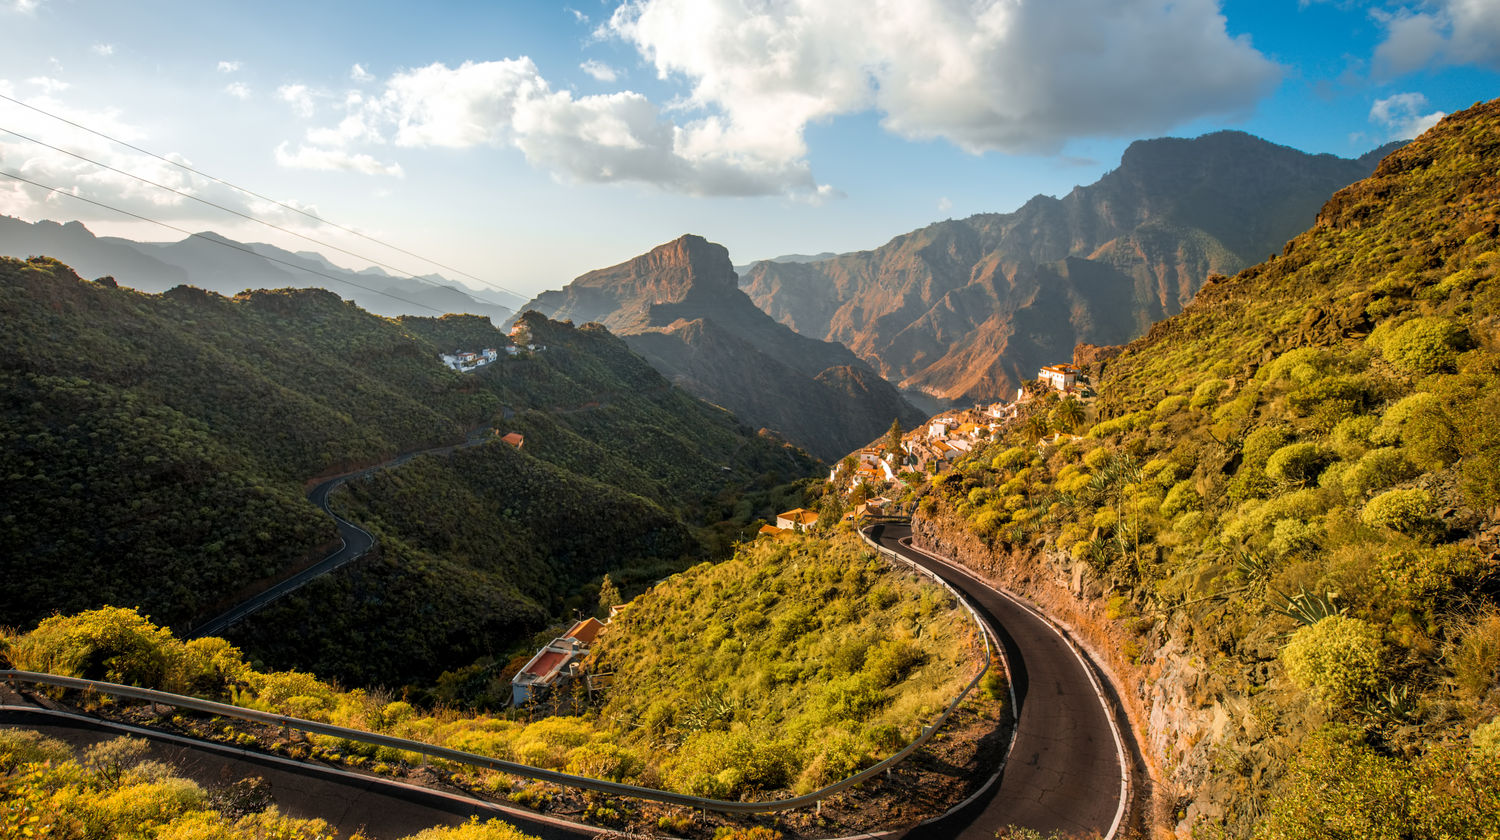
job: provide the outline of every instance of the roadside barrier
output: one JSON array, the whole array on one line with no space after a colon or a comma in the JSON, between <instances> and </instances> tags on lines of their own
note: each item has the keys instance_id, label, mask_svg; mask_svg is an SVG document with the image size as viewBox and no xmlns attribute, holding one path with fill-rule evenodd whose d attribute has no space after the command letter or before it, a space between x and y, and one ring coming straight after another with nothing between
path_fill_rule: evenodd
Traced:
<instances>
[{"instance_id":1,"label":"roadside barrier","mask_svg":"<svg viewBox=\"0 0 1500 840\"><path fill-rule=\"evenodd\" d=\"M924 726L919 736L900 751L873 766L812 793L781 800L740 802L705 798L557 772L431 744L160 691L91 680L16 670L0 670L0 677L11 684L24 683L95 692L104 695L138 700L221 717L233 718L399 750L548 783L615 796L646 800L727 814L769 813L819 805L821 801L894 768L933 737L985 676L993 664L993 649L987 628L967 600L937 576L876 545L882 555L891 556L931 576L965 606L984 640L985 658L982 668L931 725Z\"/></svg>"}]
</instances>

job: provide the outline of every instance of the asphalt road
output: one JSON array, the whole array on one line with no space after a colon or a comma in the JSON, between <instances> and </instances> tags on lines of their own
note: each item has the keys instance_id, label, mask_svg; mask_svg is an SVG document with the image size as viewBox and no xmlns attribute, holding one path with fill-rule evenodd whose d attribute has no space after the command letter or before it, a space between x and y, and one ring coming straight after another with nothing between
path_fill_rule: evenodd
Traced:
<instances>
[{"instance_id":1,"label":"asphalt road","mask_svg":"<svg viewBox=\"0 0 1500 840\"><path fill-rule=\"evenodd\" d=\"M422 455L440 455L483 443L490 439L489 429L482 429L473 433L462 443L408 453L366 469L328 479L316 485L306 496L312 503L334 519L342 542L341 547L317 563L288 578L274 584L187 632L186 639L219 635L231 626L293 591L362 557L375 546L374 537L367 531L334 513L328 503L329 494L345 481L366 476L378 471L400 465Z\"/></svg>"},{"instance_id":2,"label":"asphalt road","mask_svg":"<svg viewBox=\"0 0 1500 840\"><path fill-rule=\"evenodd\" d=\"M151 740L150 758L168 763L180 774L210 789L252 776L264 778L275 803L282 812L301 818L322 818L334 826L344 838L361 829L373 840L395 840L437 825L458 825L475 815L482 820L500 819L541 840L582 840L600 835L600 831L387 780L216 745L201 744L132 728L120 728L103 723L58 716L42 711L0 709L0 726L32 729L80 747L126 734Z\"/></svg>"},{"instance_id":3,"label":"asphalt road","mask_svg":"<svg viewBox=\"0 0 1500 840\"><path fill-rule=\"evenodd\" d=\"M1018 707L1017 726L1010 754L998 783L961 810L900 835L908 840L993 839L1000 828L1014 826L1083 836L1107 837L1124 815L1123 781L1128 759L1117 737L1103 698L1084 660L1052 626L1020 601L997 591L960 567L935 558L900 542L911 535L907 525L876 525L869 533L877 542L941 576L966 595L1005 647Z\"/></svg>"}]
</instances>

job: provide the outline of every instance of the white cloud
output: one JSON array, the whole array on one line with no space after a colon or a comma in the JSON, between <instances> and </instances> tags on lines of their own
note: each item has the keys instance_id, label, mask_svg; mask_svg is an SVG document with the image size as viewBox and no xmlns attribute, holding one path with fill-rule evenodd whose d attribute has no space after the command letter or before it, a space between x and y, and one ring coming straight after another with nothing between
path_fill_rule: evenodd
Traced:
<instances>
[{"instance_id":1,"label":"white cloud","mask_svg":"<svg viewBox=\"0 0 1500 840\"><path fill-rule=\"evenodd\" d=\"M1399 75L1431 65L1477 65L1500 69L1500 4L1492 0L1430 0L1422 4L1403 6L1393 11L1378 10L1371 13L1386 27L1386 37L1375 49L1375 64L1378 71L1387 75Z\"/></svg>"},{"instance_id":2,"label":"white cloud","mask_svg":"<svg viewBox=\"0 0 1500 840\"><path fill-rule=\"evenodd\" d=\"M951 200L946 196L944 197L940 197L937 202L937 208L938 212L945 213L951 210L953 205Z\"/></svg>"},{"instance_id":3,"label":"white cloud","mask_svg":"<svg viewBox=\"0 0 1500 840\"><path fill-rule=\"evenodd\" d=\"M64 91L71 87L70 83L49 77L33 77L27 80L27 83L40 89L44 95L50 95Z\"/></svg>"},{"instance_id":4,"label":"white cloud","mask_svg":"<svg viewBox=\"0 0 1500 840\"><path fill-rule=\"evenodd\" d=\"M1242 38L1230 38L1216 0L1050 0L1044 3L1013 0L795 0L751 5L732 0L628 0L610 19L610 32L634 45L664 78L682 78L692 86L687 105L707 114L683 126L686 147L784 161L805 157L804 129L809 122L876 108L888 130L911 139L944 138L971 152L1056 152L1070 137L1126 136L1160 131L1202 115L1244 115L1276 84L1281 70Z\"/></svg>"},{"instance_id":5,"label":"white cloud","mask_svg":"<svg viewBox=\"0 0 1500 840\"><path fill-rule=\"evenodd\" d=\"M225 86L224 92L233 97L241 100L245 100L249 98L251 94L251 90L248 85L242 82L233 82Z\"/></svg>"},{"instance_id":6,"label":"white cloud","mask_svg":"<svg viewBox=\"0 0 1500 840\"><path fill-rule=\"evenodd\" d=\"M90 49L93 53L102 57L109 57L113 55L114 51L113 45L105 43L94 44Z\"/></svg>"},{"instance_id":7,"label":"white cloud","mask_svg":"<svg viewBox=\"0 0 1500 840\"><path fill-rule=\"evenodd\" d=\"M346 171L367 174L403 177L404 172L398 163L382 163L368 154L347 152L342 150L321 148L302 145L294 152L290 151L287 143L282 143L275 151L277 164L287 168L332 171Z\"/></svg>"},{"instance_id":8,"label":"white cloud","mask_svg":"<svg viewBox=\"0 0 1500 840\"><path fill-rule=\"evenodd\" d=\"M591 183L638 182L689 194L732 195L795 194L804 197L826 195L813 180L806 162L800 159L773 159L693 141L695 137L662 116L661 110L641 94L629 91L576 98L570 91L553 91L529 57L480 63L468 62L456 68L435 64L399 73L388 80L382 96L363 101L352 113L366 127L380 126L398 146L464 148L482 145L515 147L532 163L562 178ZM310 139L329 141L327 134L310 135Z\"/></svg>"},{"instance_id":9,"label":"white cloud","mask_svg":"<svg viewBox=\"0 0 1500 840\"><path fill-rule=\"evenodd\" d=\"M11 4L14 11L24 14L32 14L39 7L41 0L14 0Z\"/></svg>"},{"instance_id":10,"label":"white cloud","mask_svg":"<svg viewBox=\"0 0 1500 840\"><path fill-rule=\"evenodd\" d=\"M1368 119L1388 130L1390 139L1411 139L1426 131L1447 115L1442 110L1424 114L1420 112L1429 104L1424 94L1411 92L1398 94L1374 101Z\"/></svg>"},{"instance_id":11,"label":"white cloud","mask_svg":"<svg viewBox=\"0 0 1500 840\"><path fill-rule=\"evenodd\" d=\"M580 69L596 80L602 82L611 83L617 81L619 74L614 68L596 60L591 59L580 64Z\"/></svg>"},{"instance_id":12,"label":"white cloud","mask_svg":"<svg viewBox=\"0 0 1500 840\"><path fill-rule=\"evenodd\" d=\"M217 64L217 72L229 74L237 72L242 68L242 63L238 61L221 60Z\"/></svg>"},{"instance_id":13,"label":"white cloud","mask_svg":"<svg viewBox=\"0 0 1500 840\"><path fill-rule=\"evenodd\" d=\"M291 105L294 111L300 116L306 118L312 117L316 110L312 93L306 85L301 84L281 85L277 91L277 97Z\"/></svg>"},{"instance_id":14,"label":"white cloud","mask_svg":"<svg viewBox=\"0 0 1500 840\"><path fill-rule=\"evenodd\" d=\"M368 82L376 78L358 63L352 66L349 74L351 79L356 82Z\"/></svg>"},{"instance_id":15,"label":"white cloud","mask_svg":"<svg viewBox=\"0 0 1500 840\"><path fill-rule=\"evenodd\" d=\"M570 13L574 16L576 22L586 24L590 21L590 17L582 11L569 7L565 7L566 11Z\"/></svg>"}]
</instances>

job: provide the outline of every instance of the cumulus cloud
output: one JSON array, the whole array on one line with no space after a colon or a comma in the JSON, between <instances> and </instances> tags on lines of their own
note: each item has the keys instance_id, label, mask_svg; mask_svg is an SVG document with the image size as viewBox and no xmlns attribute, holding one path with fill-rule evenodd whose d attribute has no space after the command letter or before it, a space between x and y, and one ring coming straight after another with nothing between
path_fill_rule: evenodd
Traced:
<instances>
[{"instance_id":1,"label":"cumulus cloud","mask_svg":"<svg viewBox=\"0 0 1500 840\"><path fill-rule=\"evenodd\" d=\"M276 148L276 158L278 165L288 168L331 171L345 171L369 174L403 177L404 172L398 163L383 163L368 154L347 152L342 150L321 148L303 145L295 151L290 150L287 143L283 143Z\"/></svg>"},{"instance_id":2,"label":"cumulus cloud","mask_svg":"<svg viewBox=\"0 0 1500 840\"><path fill-rule=\"evenodd\" d=\"M10 5L14 11L24 14L32 14L39 7L41 0L14 0Z\"/></svg>"},{"instance_id":3,"label":"cumulus cloud","mask_svg":"<svg viewBox=\"0 0 1500 840\"><path fill-rule=\"evenodd\" d=\"M372 81L374 78L373 74L369 73L361 64L357 63L352 66L349 76L353 81L362 83Z\"/></svg>"},{"instance_id":4,"label":"cumulus cloud","mask_svg":"<svg viewBox=\"0 0 1500 840\"><path fill-rule=\"evenodd\" d=\"M1441 111L1435 111L1425 114L1421 113L1429 104L1424 94L1411 92L1398 94L1374 101L1368 119L1387 130L1391 139L1412 139L1433 126L1447 114Z\"/></svg>"},{"instance_id":5,"label":"cumulus cloud","mask_svg":"<svg viewBox=\"0 0 1500 840\"><path fill-rule=\"evenodd\" d=\"M224 92L233 97L241 100L245 100L249 98L251 94L251 89L245 83L239 82L234 82L225 86Z\"/></svg>"},{"instance_id":6,"label":"cumulus cloud","mask_svg":"<svg viewBox=\"0 0 1500 840\"><path fill-rule=\"evenodd\" d=\"M692 138L643 95L629 91L582 97L552 89L529 58L522 58L485 62L468 62L454 69L439 63L398 73L387 80L380 96L348 98L340 124L308 131L304 149L278 153L288 160L318 160L316 152L328 153L330 160L352 159L349 145L387 140L402 148L512 147L520 151L529 162L564 179L590 183L638 182L678 192L703 195L756 195L789 193L816 200L832 194L814 182L805 160L769 159L686 142ZM372 173L380 170L370 161L340 167Z\"/></svg>"},{"instance_id":7,"label":"cumulus cloud","mask_svg":"<svg viewBox=\"0 0 1500 840\"><path fill-rule=\"evenodd\" d=\"M217 63L217 72L228 74L238 72L242 66L241 62L237 61L232 61L222 60Z\"/></svg>"},{"instance_id":8,"label":"cumulus cloud","mask_svg":"<svg viewBox=\"0 0 1500 840\"><path fill-rule=\"evenodd\" d=\"M692 86L688 104L708 114L683 126L686 146L784 160L800 159L806 152L803 136L807 123L873 108L881 112L886 129L910 139L944 138L971 152L1054 153L1071 137L1154 133L1199 116L1246 114L1277 83L1281 70L1242 38L1229 37L1216 0L1050 0L1046 2L939 0L797 0L751 5L732 0L628 0L612 16L608 30L635 46L664 79L682 78Z\"/></svg>"},{"instance_id":9,"label":"cumulus cloud","mask_svg":"<svg viewBox=\"0 0 1500 840\"><path fill-rule=\"evenodd\" d=\"M596 60L591 59L584 62L579 66L582 70L597 81L609 83L617 81L619 73L612 67Z\"/></svg>"},{"instance_id":10,"label":"cumulus cloud","mask_svg":"<svg viewBox=\"0 0 1500 840\"><path fill-rule=\"evenodd\" d=\"M306 85L302 84L281 85L277 91L278 98L289 104L298 115L305 118L310 118L315 114L316 108L312 93Z\"/></svg>"},{"instance_id":11,"label":"cumulus cloud","mask_svg":"<svg viewBox=\"0 0 1500 840\"><path fill-rule=\"evenodd\" d=\"M95 54L101 57L109 57L113 55L114 51L113 45L105 43L91 45L91 51Z\"/></svg>"},{"instance_id":12,"label":"cumulus cloud","mask_svg":"<svg viewBox=\"0 0 1500 840\"><path fill-rule=\"evenodd\" d=\"M1386 36L1374 51L1377 71L1387 75L1399 75L1436 64L1470 64L1500 69L1500 4L1490 0L1432 0L1418 6L1403 6L1393 11L1378 10L1372 13L1386 28Z\"/></svg>"}]
</instances>

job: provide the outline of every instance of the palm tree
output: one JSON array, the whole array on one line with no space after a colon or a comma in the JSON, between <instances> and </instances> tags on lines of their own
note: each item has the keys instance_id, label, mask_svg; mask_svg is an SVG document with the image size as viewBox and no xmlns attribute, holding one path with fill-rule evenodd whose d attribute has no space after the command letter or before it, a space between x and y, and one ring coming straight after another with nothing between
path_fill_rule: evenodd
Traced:
<instances>
[{"instance_id":1,"label":"palm tree","mask_svg":"<svg viewBox=\"0 0 1500 840\"><path fill-rule=\"evenodd\" d=\"M1081 426L1085 419L1085 412L1082 403L1073 397L1068 397L1057 407L1056 414L1058 422L1070 432L1075 432Z\"/></svg>"}]
</instances>

